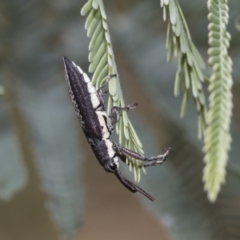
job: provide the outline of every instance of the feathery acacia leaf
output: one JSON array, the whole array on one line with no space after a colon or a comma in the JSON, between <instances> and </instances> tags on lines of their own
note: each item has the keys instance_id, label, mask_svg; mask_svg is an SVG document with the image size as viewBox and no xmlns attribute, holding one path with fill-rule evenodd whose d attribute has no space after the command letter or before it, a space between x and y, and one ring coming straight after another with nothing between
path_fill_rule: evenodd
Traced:
<instances>
[{"instance_id":1,"label":"feathery acacia leaf","mask_svg":"<svg viewBox=\"0 0 240 240\"><path fill-rule=\"evenodd\" d=\"M205 99L202 84L205 80L202 70L204 67L204 63L199 53L193 43L186 22L179 4L177 0L160 0L160 4L163 9L164 14L163 16L164 22L167 18L167 9L169 13L169 20L167 33L166 46L168 50L167 57L167 61L171 61L173 55L177 56L178 62L178 70L176 74L174 95L176 96L180 93L180 89L183 91L184 95L182 103L181 116L183 118L186 112L187 104L191 91L192 93L197 110L198 114L199 136L200 138L206 126L206 110Z\"/></svg>"},{"instance_id":2,"label":"feathery acacia leaf","mask_svg":"<svg viewBox=\"0 0 240 240\"><path fill-rule=\"evenodd\" d=\"M109 94L107 110L110 114L110 109L114 106L118 106L123 107L125 106L117 72L117 69L114 57L110 35L107 23L107 19L105 11L102 0L88 0L81 10L81 15L88 15L86 20L85 27L87 31L87 36L91 38L89 46L89 62L90 60L89 72L93 73L92 80L94 85L98 88L103 84L107 76L111 74L117 74L117 77L112 78L109 83ZM143 154L142 146L140 141L125 111L124 111L118 115L120 115L116 127L116 131L119 136L119 140L120 144L128 148ZM129 157L126 162L129 164L130 170L133 169L134 171L135 180L139 182L140 178L141 168L139 168L140 161L138 161ZM145 172L144 168L141 169Z\"/></svg>"},{"instance_id":3,"label":"feathery acacia leaf","mask_svg":"<svg viewBox=\"0 0 240 240\"><path fill-rule=\"evenodd\" d=\"M209 99L210 107L208 114L208 126L205 132L205 144L204 148L205 156L204 160L206 164L204 171L204 175L205 189L208 193L208 197L210 201L215 201L222 183L225 181L226 167L228 156L228 152L230 148L231 137L229 132L230 130L230 124L232 112L232 97L231 88L233 83L231 74L232 70L232 61L228 55L228 51L230 36L226 30L226 26L228 22L228 9L227 0L208 0L208 5L209 13L208 17L209 21L209 41L210 47L208 51L209 57L209 63L213 66L213 71L208 89L210 93Z\"/></svg>"}]
</instances>

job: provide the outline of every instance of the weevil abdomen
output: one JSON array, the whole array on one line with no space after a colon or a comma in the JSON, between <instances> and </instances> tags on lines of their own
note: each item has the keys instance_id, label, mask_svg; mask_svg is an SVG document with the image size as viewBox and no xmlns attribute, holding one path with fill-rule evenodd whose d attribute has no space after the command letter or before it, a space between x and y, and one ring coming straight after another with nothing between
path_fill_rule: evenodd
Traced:
<instances>
[{"instance_id":1,"label":"weevil abdomen","mask_svg":"<svg viewBox=\"0 0 240 240\"><path fill-rule=\"evenodd\" d=\"M96 112L94 109L97 107L101 108L101 104L98 97L94 87L89 79L77 65L65 57L63 58L64 62L66 75L66 80L68 87L69 93L74 106L78 117L82 125L83 130L86 136L87 137L91 136L93 138L102 139L102 132ZM91 95L89 92L90 89Z\"/></svg>"}]
</instances>

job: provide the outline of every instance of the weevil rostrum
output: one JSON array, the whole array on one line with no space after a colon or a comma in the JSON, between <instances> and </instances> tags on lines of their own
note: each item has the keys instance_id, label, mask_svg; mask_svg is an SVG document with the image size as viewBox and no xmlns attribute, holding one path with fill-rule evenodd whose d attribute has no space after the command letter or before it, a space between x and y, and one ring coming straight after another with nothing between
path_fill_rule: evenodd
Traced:
<instances>
[{"instance_id":1,"label":"weevil rostrum","mask_svg":"<svg viewBox=\"0 0 240 240\"><path fill-rule=\"evenodd\" d=\"M103 95L102 91L110 79L113 75L108 77L103 86L96 90L88 76L84 73L80 67L66 57L63 57L63 59L65 70L66 80L70 96L79 120L82 126L83 131L96 157L99 162L107 172L114 173L122 184L133 193L138 192L142 194L152 201L156 199L135 184L131 182L122 175L119 169L119 159L126 163L127 156L129 156L143 162L142 166L147 167L161 164L165 161L171 150L169 147L162 155L155 156L148 158L136 152L118 145L110 140L110 137L114 129L117 122L117 114L121 111L127 111L136 107L138 104L128 105L124 107L113 106L109 117L105 109Z\"/></svg>"}]
</instances>

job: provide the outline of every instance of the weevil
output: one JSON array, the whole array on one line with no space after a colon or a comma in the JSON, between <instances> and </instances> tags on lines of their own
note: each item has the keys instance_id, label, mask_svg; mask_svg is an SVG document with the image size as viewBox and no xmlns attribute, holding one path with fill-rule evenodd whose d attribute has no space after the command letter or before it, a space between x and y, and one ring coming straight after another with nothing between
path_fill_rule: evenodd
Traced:
<instances>
[{"instance_id":1,"label":"weevil","mask_svg":"<svg viewBox=\"0 0 240 240\"><path fill-rule=\"evenodd\" d=\"M119 159L126 163L126 158L128 156L143 162L142 166L147 167L161 164L165 161L171 150L169 147L162 155L155 156L148 158L136 152L118 145L110 140L110 137L114 129L117 122L118 113L122 111L127 111L135 108L138 104L127 105L124 107L113 106L109 116L108 115L105 109L104 103L103 90L114 75L110 75L105 82L102 87L96 90L86 73L84 73L80 67L66 57L63 57L63 59L65 70L65 75L69 93L76 112L84 133L96 157L99 162L107 172L114 173L122 184L133 193L138 192L142 194L152 201L156 200L153 197L138 186L127 179L122 175L119 169Z\"/></svg>"}]
</instances>

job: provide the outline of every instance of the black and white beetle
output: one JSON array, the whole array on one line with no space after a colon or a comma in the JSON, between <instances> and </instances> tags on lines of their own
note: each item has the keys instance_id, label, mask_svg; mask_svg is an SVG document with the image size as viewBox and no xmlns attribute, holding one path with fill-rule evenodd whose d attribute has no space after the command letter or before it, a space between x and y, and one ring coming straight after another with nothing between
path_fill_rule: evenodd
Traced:
<instances>
[{"instance_id":1,"label":"black and white beetle","mask_svg":"<svg viewBox=\"0 0 240 240\"><path fill-rule=\"evenodd\" d=\"M127 155L131 157L144 162L143 166L145 167L152 166L163 163L169 154L171 149L166 149L164 154L148 158L138 153L126 148L119 146L110 140L110 136L113 131L117 121L117 113L120 111L129 110L135 108L137 104L129 105L122 108L120 107L114 106L111 110L110 116L108 116L105 110L104 101L102 94L102 90L108 83L108 82L113 75L108 78L103 86L96 90L88 76L72 61L63 56L63 60L65 68L66 80L70 96L78 117L81 123L83 131L95 155L99 162L104 168L108 172L114 173L123 185L132 192L139 192L154 202L154 198L139 187L122 176L119 170L119 158L125 163Z\"/></svg>"}]
</instances>

